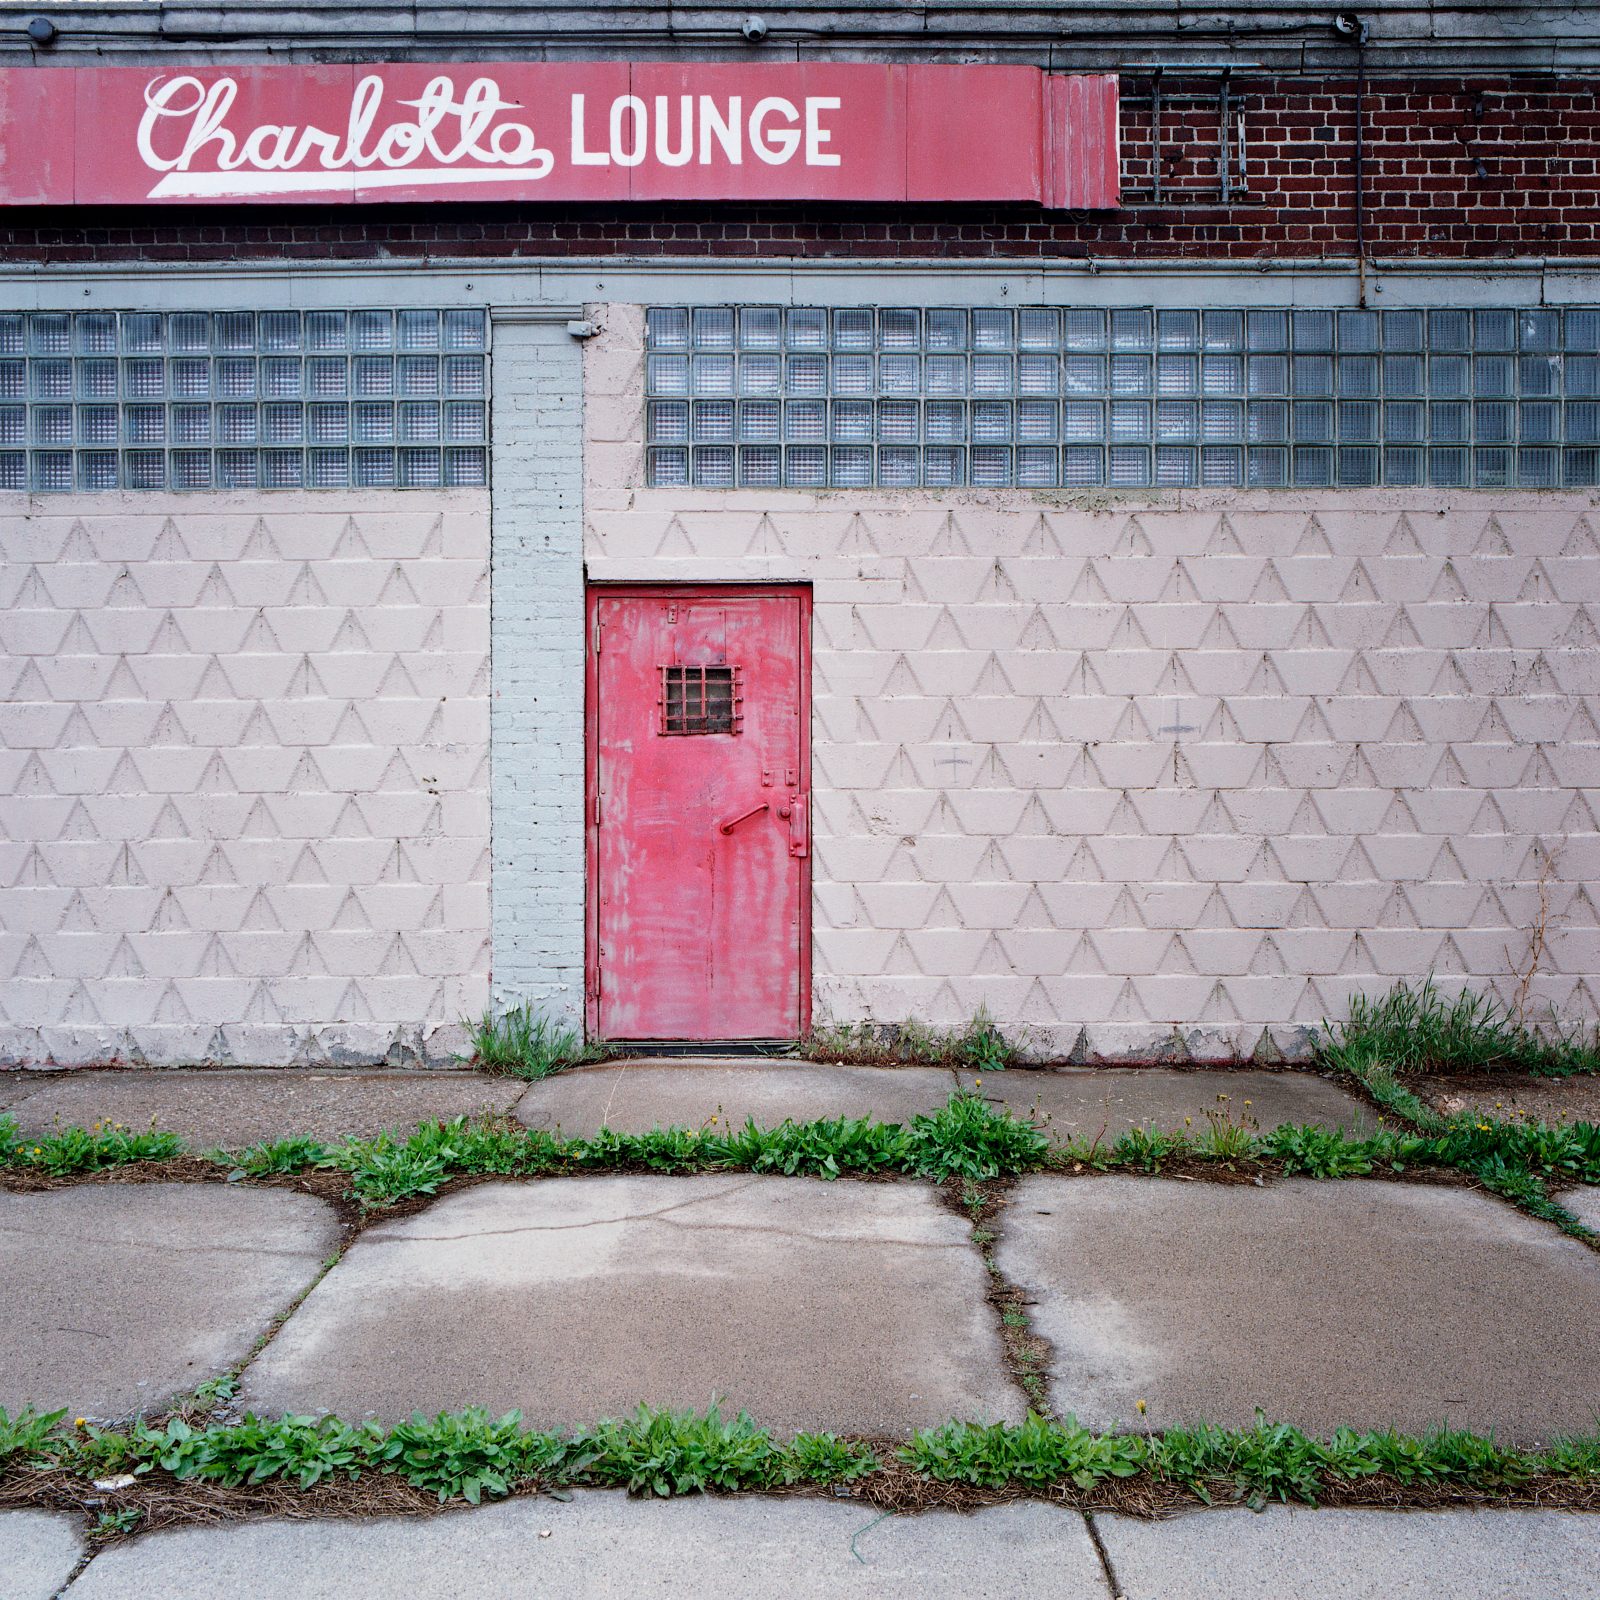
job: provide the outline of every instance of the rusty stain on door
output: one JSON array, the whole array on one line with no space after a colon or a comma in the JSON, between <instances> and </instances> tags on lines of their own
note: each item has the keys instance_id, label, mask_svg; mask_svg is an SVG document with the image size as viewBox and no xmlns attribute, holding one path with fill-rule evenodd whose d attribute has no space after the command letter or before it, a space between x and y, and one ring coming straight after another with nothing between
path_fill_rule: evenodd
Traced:
<instances>
[{"instance_id":1,"label":"rusty stain on door","mask_svg":"<svg viewBox=\"0 0 1600 1600\"><path fill-rule=\"evenodd\" d=\"M608 1039L708 1041L795 1038L809 1021L809 595L803 588L593 588L589 598L589 898L588 1013L591 1032Z\"/></svg>"}]
</instances>

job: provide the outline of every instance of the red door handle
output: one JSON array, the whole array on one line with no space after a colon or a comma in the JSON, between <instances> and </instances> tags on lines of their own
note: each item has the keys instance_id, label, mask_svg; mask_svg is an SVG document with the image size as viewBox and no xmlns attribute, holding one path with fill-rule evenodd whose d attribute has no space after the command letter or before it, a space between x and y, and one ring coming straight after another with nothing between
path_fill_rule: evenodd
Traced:
<instances>
[{"instance_id":1,"label":"red door handle","mask_svg":"<svg viewBox=\"0 0 1600 1600\"><path fill-rule=\"evenodd\" d=\"M725 835L729 834L740 824L768 810L769 803L764 802L736 817L719 825L719 832Z\"/></svg>"},{"instance_id":2,"label":"red door handle","mask_svg":"<svg viewBox=\"0 0 1600 1600\"><path fill-rule=\"evenodd\" d=\"M790 845L789 852L792 857L806 857L809 852L808 795L795 794L790 801Z\"/></svg>"}]
</instances>

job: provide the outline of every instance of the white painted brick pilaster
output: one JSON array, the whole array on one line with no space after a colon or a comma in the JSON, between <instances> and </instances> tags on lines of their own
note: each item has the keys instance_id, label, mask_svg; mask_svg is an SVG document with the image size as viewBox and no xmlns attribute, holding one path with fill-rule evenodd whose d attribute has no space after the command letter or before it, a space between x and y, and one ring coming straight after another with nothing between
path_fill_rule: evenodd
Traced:
<instances>
[{"instance_id":1,"label":"white painted brick pilaster","mask_svg":"<svg viewBox=\"0 0 1600 1600\"><path fill-rule=\"evenodd\" d=\"M554 1015L581 1025L583 1004L584 908L584 582L582 544L582 420L580 347L561 325L508 321L495 326L493 371L492 662L491 737L493 1000L498 1007L529 999Z\"/></svg>"}]
</instances>

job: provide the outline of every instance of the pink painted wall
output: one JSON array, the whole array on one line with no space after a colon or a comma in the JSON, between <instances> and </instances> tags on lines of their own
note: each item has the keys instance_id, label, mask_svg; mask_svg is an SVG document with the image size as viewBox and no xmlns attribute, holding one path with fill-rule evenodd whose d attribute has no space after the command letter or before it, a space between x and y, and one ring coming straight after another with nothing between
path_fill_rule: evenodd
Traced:
<instances>
[{"instance_id":1,"label":"pink painted wall","mask_svg":"<svg viewBox=\"0 0 1600 1600\"><path fill-rule=\"evenodd\" d=\"M486 1004L488 961L488 499L481 491L445 494L98 496L0 498L0 1063L76 1063L115 1056L134 1061L444 1061L459 1043L458 1018Z\"/></svg>"},{"instance_id":2,"label":"pink painted wall","mask_svg":"<svg viewBox=\"0 0 1600 1600\"><path fill-rule=\"evenodd\" d=\"M1529 1003L1590 1020L1600 1014L1600 916L1590 888L1600 869L1600 512L1588 495L1395 491L1093 493L722 492L642 489L642 313L634 306L593 307L606 331L586 347L586 558L592 580L811 582L814 587L815 995L822 1016L957 1022L985 1003L999 1020L1029 1023L1039 1049L1088 1057L1304 1051L1307 1027L1344 1014L1350 996L1429 974L1514 994L1541 916L1547 932Z\"/></svg>"}]
</instances>

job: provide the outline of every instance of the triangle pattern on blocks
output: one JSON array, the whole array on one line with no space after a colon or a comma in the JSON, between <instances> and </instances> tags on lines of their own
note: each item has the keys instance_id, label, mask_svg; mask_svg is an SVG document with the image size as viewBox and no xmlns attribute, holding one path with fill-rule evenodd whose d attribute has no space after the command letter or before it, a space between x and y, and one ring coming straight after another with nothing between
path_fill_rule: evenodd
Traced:
<instances>
[{"instance_id":1,"label":"triangle pattern on blocks","mask_svg":"<svg viewBox=\"0 0 1600 1600\"><path fill-rule=\"evenodd\" d=\"M1591 1022L1600 981L1600 943L1587 888L1600 874L1600 595L1595 517L1577 497L1459 496L1443 511L1434 497L1330 492L1314 513L1255 496L1104 511L1041 506L1031 495L993 492L955 509L916 493L784 498L782 560L764 548L753 495L717 504L683 489L590 508L587 556L594 579L810 581L814 586L815 998L818 1015L958 1023L983 1003L996 1018L1029 1019L1041 1048L1091 1057L1304 1051L1308 1027L1345 1013L1350 996L1435 972L1446 989L1471 981L1509 998L1541 915L1546 942L1529 1003Z\"/></svg>"},{"instance_id":2,"label":"triangle pattern on blocks","mask_svg":"<svg viewBox=\"0 0 1600 1600\"><path fill-rule=\"evenodd\" d=\"M383 1061L398 1043L413 1050L488 1002L487 511L452 510L448 542L440 512L409 496L378 496L356 516L279 499L261 516L209 510L207 497L185 497L171 513L59 514L46 500L0 524L6 549L33 552L0 623L0 652L12 690L0 707L0 769L6 774L0 847L0 1060Z\"/></svg>"}]
</instances>

